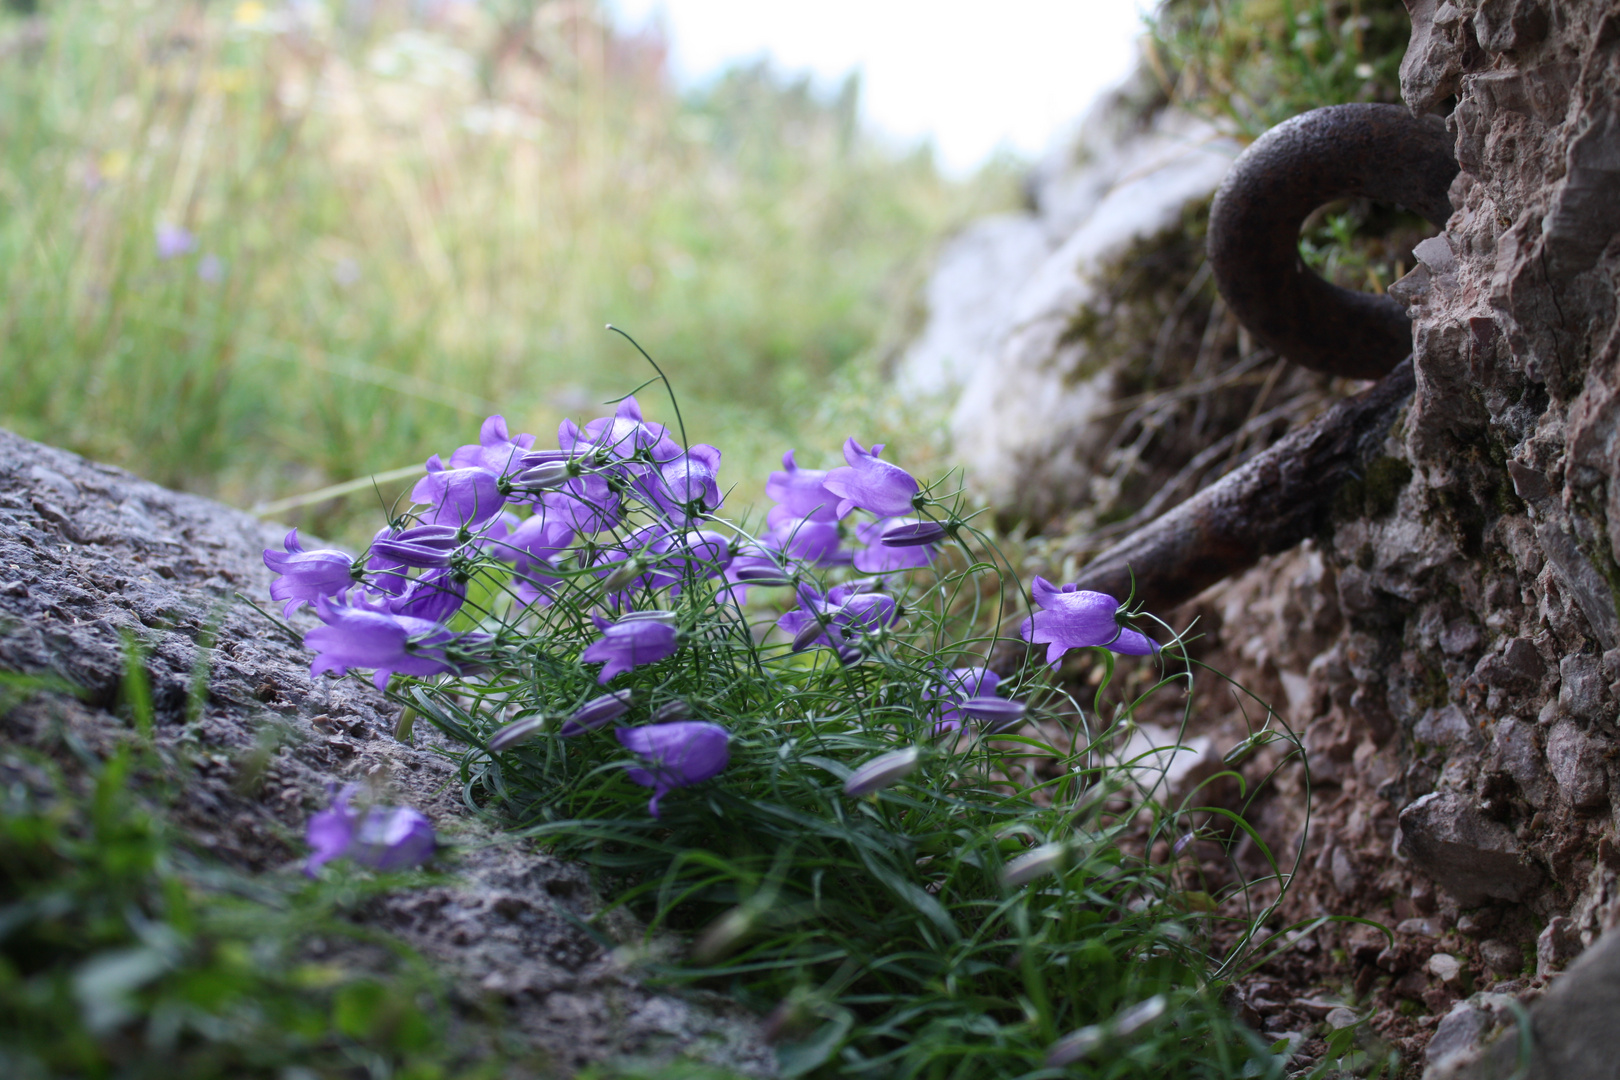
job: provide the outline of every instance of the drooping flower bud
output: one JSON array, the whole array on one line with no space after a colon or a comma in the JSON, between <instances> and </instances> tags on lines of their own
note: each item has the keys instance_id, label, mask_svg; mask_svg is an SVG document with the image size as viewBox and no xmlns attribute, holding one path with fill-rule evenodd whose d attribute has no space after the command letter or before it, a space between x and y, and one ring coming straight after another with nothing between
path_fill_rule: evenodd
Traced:
<instances>
[{"instance_id":1,"label":"drooping flower bud","mask_svg":"<svg viewBox=\"0 0 1620 1080\"><path fill-rule=\"evenodd\" d=\"M560 730L560 736L570 737L599 728L623 715L629 710L633 694L632 689L627 688L597 696L579 708Z\"/></svg>"},{"instance_id":2,"label":"drooping flower bud","mask_svg":"<svg viewBox=\"0 0 1620 1080\"><path fill-rule=\"evenodd\" d=\"M892 785L905 777L915 770L920 760L918 747L913 746L899 750L888 752L870 760L855 770L844 785L844 794L851 797L860 797Z\"/></svg>"},{"instance_id":3,"label":"drooping flower bud","mask_svg":"<svg viewBox=\"0 0 1620 1080\"><path fill-rule=\"evenodd\" d=\"M497 730L488 740L487 747L492 752L502 752L529 739L542 730L546 719L544 715L536 713L521 717Z\"/></svg>"}]
</instances>

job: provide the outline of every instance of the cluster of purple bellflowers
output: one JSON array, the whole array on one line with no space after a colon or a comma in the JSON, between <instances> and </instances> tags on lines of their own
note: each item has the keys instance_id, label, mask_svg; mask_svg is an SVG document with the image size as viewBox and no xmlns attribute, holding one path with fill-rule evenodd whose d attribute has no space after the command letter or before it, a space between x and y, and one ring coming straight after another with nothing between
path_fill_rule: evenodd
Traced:
<instances>
[{"instance_id":1,"label":"cluster of purple bellflowers","mask_svg":"<svg viewBox=\"0 0 1620 1080\"><path fill-rule=\"evenodd\" d=\"M772 504L757 536L718 521L720 450L706 444L682 445L664 425L646 420L635 397L626 397L611 416L561 424L555 448L537 448L533 434L510 434L503 416L488 417L477 442L429 459L407 510L379 532L359 560L334 549L306 550L293 530L280 551L266 550L265 563L278 575L270 590L288 615L307 603L324 623L304 636L315 655L311 673L371 670L379 690L393 677L463 676L494 666L514 626L563 597L590 616L587 635L568 646L553 629L546 648L599 668L595 679L605 687L626 671L675 658L688 643L701 604L679 604L683 592L704 587L709 603L743 606L753 588L791 590L791 605L775 622L793 652L824 648L846 666L864 662L869 644L902 616L892 585L907 572L927 566L961 523L932 517L938 506L907 471L881 456L885 447L846 440L843 466L826 470L801 468L790 450L765 485ZM648 810L656 817L667 793L714 778L727 766L729 735L720 725L655 714L650 724L616 729L617 742L635 756L625 776L654 791ZM1021 628L1024 640L1043 645L1053 666L1071 649L1101 645L1119 653L1148 654L1158 646L1118 621L1119 600L1036 578L1031 589L1036 610ZM998 676L982 666L939 670L931 693L933 733L944 736L974 719L992 733L1020 722L1025 706L997 694ZM570 738L608 726L629 712L630 691L621 687L581 704L556 734ZM364 851L359 861L387 862L370 839L357 849L335 846L342 821L357 829L342 797L310 830L318 852ZM496 564L506 570L510 612L468 608L469 584L479 570ZM489 743L498 753L543 730L538 717L508 723ZM816 586L830 572L846 579L827 588ZM850 794L871 790L864 780Z\"/></svg>"}]
</instances>

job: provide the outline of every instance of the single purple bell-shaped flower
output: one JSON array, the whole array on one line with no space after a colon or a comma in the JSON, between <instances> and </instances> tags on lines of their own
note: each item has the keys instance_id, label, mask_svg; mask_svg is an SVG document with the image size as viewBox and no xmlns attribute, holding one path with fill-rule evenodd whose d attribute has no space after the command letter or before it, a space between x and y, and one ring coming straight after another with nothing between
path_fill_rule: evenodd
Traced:
<instances>
[{"instance_id":1,"label":"single purple bell-shaped flower","mask_svg":"<svg viewBox=\"0 0 1620 1080\"><path fill-rule=\"evenodd\" d=\"M380 691L386 688L389 677L395 673L424 677L456 671L459 666L448 658L444 649L462 638L438 623L361 605L336 603L326 596L315 601L316 610L326 624L307 632L304 643L318 653L311 666L311 677L326 671L345 672L351 668L375 669L374 683Z\"/></svg>"},{"instance_id":2,"label":"single purple bell-shaped flower","mask_svg":"<svg viewBox=\"0 0 1620 1080\"><path fill-rule=\"evenodd\" d=\"M649 468L633 485L643 498L671 520L682 523L696 515L712 512L720 507L723 498L718 486L717 477L721 456L720 450L706 444L696 444L685 453L653 470Z\"/></svg>"},{"instance_id":3,"label":"single purple bell-shaped flower","mask_svg":"<svg viewBox=\"0 0 1620 1080\"><path fill-rule=\"evenodd\" d=\"M505 418L499 414L487 418L481 426L479 444L461 446L451 454L449 465L453 468L480 468L497 476L518 472L520 458L533 444L536 437L530 434L509 435Z\"/></svg>"},{"instance_id":4,"label":"single purple bell-shaped flower","mask_svg":"<svg viewBox=\"0 0 1620 1080\"><path fill-rule=\"evenodd\" d=\"M819 565L831 565L841 563L839 548L841 537L836 520L821 520L795 517L786 505L771 508L766 519L767 531L760 537L766 546L777 549L794 558Z\"/></svg>"},{"instance_id":5,"label":"single purple bell-shaped flower","mask_svg":"<svg viewBox=\"0 0 1620 1080\"><path fill-rule=\"evenodd\" d=\"M564 737L571 737L599 728L625 714L629 709L633 694L629 687L598 696L585 703L562 726L558 734Z\"/></svg>"},{"instance_id":6,"label":"single purple bell-shaped flower","mask_svg":"<svg viewBox=\"0 0 1620 1080\"><path fill-rule=\"evenodd\" d=\"M620 401L614 416L591 420L581 429L570 420L564 420L559 429L559 448L570 453L595 452L613 458L628 459L643 451L657 464L674 461L682 452L680 445L669 436L668 429L662 424L646 422L635 398L631 396Z\"/></svg>"},{"instance_id":7,"label":"single purple bell-shaped flower","mask_svg":"<svg viewBox=\"0 0 1620 1080\"><path fill-rule=\"evenodd\" d=\"M899 517L911 513L920 490L918 482L903 469L878 458L884 446L876 443L869 452L852 437L845 442L844 455L848 466L828 471L824 486L841 500L836 508L840 519L857 506L879 517Z\"/></svg>"},{"instance_id":8,"label":"single purple bell-shaped flower","mask_svg":"<svg viewBox=\"0 0 1620 1080\"><path fill-rule=\"evenodd\" d=\"M799 468L796 464L794 451L789 450L783 457L783 471L772 471L766 483L766 495L781 505L790 517L825 522L838 520L837 508L840 499L824 486L828 471Z\"/></svg>"},{"instance_id":9,"label":"single purple bell-shaped flower","mask_svg":"<svg viewBox=\"0 0 1620 1080\"><path fill-rule=\"evenodd\" d=\"M1001 677L984 666L956 667L944 673L932 689L930 697L935 704L934 731L936 735L960 729L965 715L960 706L964 699L993 695Z\"/></svg>"},{"instance_id":10,"label":"single purple bell-shaped flower","mask_svg":"<svg viewBox=\"0 0 1620 1080\"><path fill-rule=\"evenodd\" d=\"M466 580L459 580L456 571L443 567L412 581L403 593L386 601L387 609L394 613L433 623L446 623L462 608L467 596Z\"/></svg>"},{"instance_id":11,"label":"single purple bell-shaped flower","mask_svg":"<svg viewBox=\"0 0 1620 1080\"><path fill-rule=\"evenodd\" d=\"M598 678L599 683L605 684L616 675L632 668L664 659L674 654L679 648L679 637L673 613L661 611L632 612L613 623L593 614L593 619L603 635L582 652L581 661L585 663L602 662L604 666Z\"/></svg>"},{"instance_id":12,"label":"single purple bell-shaped flower","mask_svg":"<svg viewBox=\"0 0 1620 1080\"><path fill-rule=\"evenodd\" d=\"M1143 634L1120 625L1116 617L1122 605L1114 597L1098 592L1079 590L1074 583L1059 588L1038 575L1030 586L1034 602L1042 609L1023 622L1020 632L1025 641L1048 645L1047 662L1055 667L1069 649L1096 646L1104 647L1116 653L1131 655L1149 655L1158 650L1157 644Z\"/></svg>"},{"instance_id":13,"label":"single purple bell-shaped flower","mask_svg":"<svg viewBox=\"0 0 1620 1080\"><path fill-rule=\"evenodd\" d=\"M679 721L619 730L616 734L620 744L643 759L644 767L629 768L626 776L635 783L655 790L647 808L653 818L660 817L659 802L669 791L703 782L719 774L729 762L729 737L725 729L713 723L698 721Z\"/></svg>"},{"instance_id":14,"label":"single purple bell-shaped flower","mask_svg":"<svg viewBox=\"0 0 1620 1080\"><path fill-rule=\"evenodd\" d=\"M411 497L413 502L430 508L420 516L423 523L474 528L502 512L506 501L500 492L498 474L479 467L446 468L436 453L427 461L427 475L412 488Z\"/></svg>"},{"instance_id":15,"label":"single purple bell-shaped flower","mask_svg":"<svg viewBox=\"0 0 1620 1080\"><path fill-rule=\"evenodd\" d=\"M288 617L303 603L313 603L322 596L334 596L354 584L352 558L343 552L332 549L304 550L299 541L296 528L288 532L284 540L285 553L266 549L262 556L267 567L281 576L270 584L270 594L273 599L286 601L283 614Z\"/></svg>"},{"instance_id":16,"label":"single purple bell-shaped flower","mask_svg":"<svg viewBox=\"0 0 1620 1080\"><path fill-rule=\"evenodd\" d=\"M420 865L433 855L436 840L431 822L423 815L408 807L375 806L362 813L348 804L359 787L350 783L339 791L328 809L311 816L306 831L306 840L313 850L305 866L306 875L313 878L326 862L345 857L366 866L385 871L405 869Z\"/></svg>"},{"instance_id":17,"label":"single purple bell-shaped flower","mask_svg":"<svg viewBox=\"0 0 1620 1080\"><path fill-rule=\"evenodd\" d=\"M893 623L898 616L898 607L894 598L883 593L870 590L871 581L858 581L834 587L824 596L807 585L799 585L800 608L780 616L777 626L792 637L794 652L817 645L833 648L846 664L859 656L854 647L860 637Z\"/></svg>"}]
</instances>

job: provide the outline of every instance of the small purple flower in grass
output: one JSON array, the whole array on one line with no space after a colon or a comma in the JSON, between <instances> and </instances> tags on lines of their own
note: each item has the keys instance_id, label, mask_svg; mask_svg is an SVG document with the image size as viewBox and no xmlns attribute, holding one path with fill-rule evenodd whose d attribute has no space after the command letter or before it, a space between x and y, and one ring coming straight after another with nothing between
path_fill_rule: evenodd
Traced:
<instances>
[{"instance_id":1,"label":"small purple flower in grass","mask_svg":"<svg viewBox=\"0 0 1620 1080\"><path fill-rule=\"evenodd\" d=\"M718 775L729 762L729 734L717 724L699 721L681 721L618 730L616 734L620 744L643 759L645 766L628 769L627 776L632 782L655 790L647 808L652 817L660 818L659 801L671 790L696 784Z\"/></svg>"},{"instance_id":2,"label":"small purple flower in grass","mask_svg":"<svg viewBox=\"0 0 1620 1080\"><path fill-rule=\"evenodd\" d=\"M835 649L843 662L849 663L860 657L855 645L858 638L893 623L898 616L898 605L892 596L871 590L872 581L864 580L834 587L824 596L807 585L799 585L800 608L782 615L777 626L792 637L795 652L818 644Z\"/></svg>"},{"instance_id":3,"label":"small purple flower in grass","mask_svg":"<svg viewBox=\"0 0 1620 1080\"><path fill-rule=\"evenodd\" d=\"M1029 642L1048 645L1047 662L1055 667L1069 649L1101 645L1116 653L1131 655L1148 655L1158 650L1157 644L1139 632L1120 626L1115 617L1122 605L1114 597L1098 592L1080 590L1072 583L1060 589L1038 575L1030 586L1034 600L1041 609L1021 625L1021 636Z\"/></svg>"},{"instance_id":4,"label":"small purple flower in grass","mask_svg":"<svg viewBox=\"0 0 1620 1080\"><path fill-rule=\"evenodd\" d=\"M410 582L404 592L386 602L387 609L396 614L436 623L446 623L462 608L467 596L466 580L459 580L455 571L445 568L436 570Z\"/></svg>"},{"instance_id":5,"label":"small purple flower in grass","mask_svg":"<svg viewBox=\"0 0 1620 1080\"><path fill-rule=\"evenodd\" d=\"M604 666L598 678L599 683L605 684L616 675L632 668L664 659L674 654L679 648L679 637L673 613L660 611L633 612L612 623L593 614L593 619L603 635L582 652L581 661L585 663L603 662Z\"/></svg>"},{"instance_id":6,"label":"small purple flower in grass","mask_svg":"<svg viewBox=\"0 0 1620 1080\"><path fill-rule=\"evenodd\" d=\"M559 489L547 491L541 496L541 505L551 514L556 516L580 533L593 535L612 529L621 522L623 515L621 498L601 475L587 474L569 481Z\"/></svg>"},{"instance_id":7,"label":"small purple flower in grass","mask_svg":"<svg viewBox=\"0 0 1620 1080\"><path fill-rule=\"evenodd\" d=\"M854 552L854 566L865 573L884 573L919 568L929 564L937 550L937 539L945 534L943 528L932 522L920 522L914 518L890 518L871 523L863 523L856 526L856 537L868 547ZM912 530L918 525L938 528L938 536L928 540L929 532L920 533L925 539L913 542L910 538L919 534ZM903 540L900 544L890 543L889 534L898 532Z\"/></svg>"},{"instance_id":8,"label":"small purple flower in grass","mask_svg":"<svg viewBox=\"0 0 1620 1080\"><path fill-rule=\"evenodd\" d=\"M503 752L531 738L543 729L546 719L544 714L535 713L520 717L516 720L501 727L488 739L487 748L492 753Z\"/></svg>"},{"instance_id":9,"label":"small purple flower in grass","mask_svg":"<svg viewBox=\"0 0 1620 1080\"><path fill-rule=\"evenodd\" d=\"M438 623L360 605L339 604L324 596L315 601L316 610L326 624L305 634L305 644L318 652L311 666L311 677L326 671L344 672L354 667L375 669L374 684L381 690L386 688L389 677L395 673L423 677L457 671L460 665L448 657L445 648L471 637L456 634Z\"/></svg>"},{"instance_id":10,"label":"small purple flower in grass","mask_svg":"<svg viewBox=\"0 0 1620 1080\"><path fill-rule=\"evenodd\" d=\"M795 583L792 570L784 566L780 557L764 547L746 541L736 549L723 576L729 584L717 592L717 598L723 603L747 604L748 588L755 586L768 587L790 586Z\"/></svg>"},{"instance_id":11,"label":"small purple flower in grass","mask_svg":"<svg viewBox=\"0 0 1620 1080\"><path fill-rule=\"evenodd\" d=\"M936 706L934 733L938 735L959 729L965 716L961 706L966 699L993 695L1001 677L983 665L949 669L935 684L930 695Z\"/></svg>"},{"instance_id":12,"label":"small purple flower in grass","mask_svg":"<svg viewBox=\"0 0 1620 1080\"><path fill-rule=\"evenodd\" d=\"M452 468L479 468L499 476L517 471L520 459L535 441L535 436L528 434L510 435L504 416L492 415L481 424L479 444L462 446L452 453L449 463Z\"/></svg>"},{"instance_id":13,"label":"small purple flower in grass","mask_svg":"<svg viewBox=\"0 0 1620 1080\"><path fill-rule=\"evenodd\" d=\"M857 507L880 517L898 517L911 513L920 489L917 481L902 468L879 459L884 444L875 444L869 452L852 437L845 442L844 455L848 465L828 471L824 486L841 500L836 509L837 516L841 518Z\"/></svg>"},{"instance_id":14,"label":"small purple flower in grass","mask_svg":"<svg viewBox=\"0 0 1620 1080\"><path fill-rule=\"evenodd\" d=\"M777 506L767 512L767 530L761 539L766 546L780 550L794 558L820 565L828 565L842 561L838 558L841 535L836 521L795 517L787 506Z\"/></svg>"},{"instance_id":15,"label":"small purple flower in grass","mask_svg":"<svg viewBox=\"0 0 1620 1080\"><path fill-rule=\"evenodd\" d=\"M631 689L625 688L593 698L578 709L569 720L565 721L559 732L561 736L570 737L599 728L625 714L629 709L633 694Z\"/></svg>"},{"instance_id":16,"label":"small purple flower in grass","mask_svg":"<svg viewBox=\"0 0 1620 1080\"><path fill-rule=\"evenodd\" d=\"M845 796L858 798L890 786L907 776L916 769L920 759L919 749L915 746L885 753L868 761L853 772L844 785Z\"/></svg>"},{"instance_id":17,"label":"small purple flower in grass","mask_svg":"<svg viewBox=\"0 0 1620 1080\"><path fill-rule=\"evenodd\" d=\"M352 557L333 549L304 550L299 542L296 528L288 532L284 540L285 553L266 549L263 554L264 562L269 569L281 576L270 585L270 594L273 599L286 601L283 614L288 616L303 603L312 603L322 596L333 596L354 584Z\"/></svg>"},{"instance_id":18,"label":"small purple flower in grass","mask_svg":"<svg viewBox=\"0 0 1620 1080\"><path fill-rule=\"evenodd\" d=\"M156 252L160 260L169 260L188 253L195 249L197 244L195 236L183 227L166 222L160 222L155 229Z\"/></svg>"},{"instance_id":19,"label":"small purple flower in grass","mask_svg":"<svg viewBox=\"0 0 1620 1080\"><path fill-rule=\"evenodd\" d=\"M385 871L405 869L420 865L432 856L436 842L432 824L426 817L411 808L376 806L362 813L348 806L358 786L350 784L337 793L330 808L312 816L306 829L306 839L313 851L305 866L305 874L313 878L326 862L345 857L366 866Z\"/></svg>"},{"instance_id":20,"label":"small purple flower in grass","mask_svg":"<svg viewBox=\"0 0 1620 1080\"><path fill-rule=\"evenodd\" d=\"M218 255L210 253L203 256L198 262L197 271L198 278L208 284L216 284L224 279L225 265L223 261Z\"/></svg>"},{"instance_id":21,"label":"small purple flower in grass","mask_svg":"<svg viewBox=\"0 0 1620 1080\"><path fill-rule=\"evenodd\" d=\"M436 453L427 461L427 475L412 488L411 497L414 503L427 505L430 509L421 516L423 523L474 527L500 514L506 501L500 492L498 474L479 467L446 468Z\"/></svg>"},{"instance_id":22,"label":"small purple flower in grass","mask_svg":"<svg viewBox=\"0 0 1620 1080\"><path fill-rule=\"evenodd\" d=\"M960 704L960 709L964 714L985 724L985 734L1002 734L1016 727L1024 718L1027 712L1027 706L1024 702L993 696L979 696L964 699Z\"/></svg>"},{"instance_id":23,"label":"small purple flower in grass","mask_svg":"<svg viewBox=\"0 0 1620 1080\"><path fill-rule=\"evenodd\" d=\"M765 488L767 496L779 503L790 517L826 522L837 520L838 497L823 486L828 474L825 470L802 469L796 465L794 451L788 451L783 458L784 471L771 472Z\"/></svg>"}]
</instances>

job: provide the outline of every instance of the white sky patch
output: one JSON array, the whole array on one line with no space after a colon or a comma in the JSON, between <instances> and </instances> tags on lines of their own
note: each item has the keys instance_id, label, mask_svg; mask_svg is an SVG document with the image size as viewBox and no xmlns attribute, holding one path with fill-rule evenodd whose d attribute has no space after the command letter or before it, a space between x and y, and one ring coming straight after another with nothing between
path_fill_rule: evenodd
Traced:
<instances>
[{"instance_id":1,"label":"white sky patch","mask_svg":"<svg viewBox=\"0 0 1620 1080\"><path fill-rule=\"evenodd\" d=\"M818 85L831 90L853 69L862 71L863 118L875 129L909 142L932 137L944 168L957 173L969 172L1000 148L1032 158L1102 90L1124 77L1134 64L1143 11L1152 6L1141 0L1005 0L992 4L926 0L608 0L621 28L632 30L661 19L671 40L673 73L682 86L699 85L732 64L769 56L782 72L811 72Z\"/></svg>"}]
</instances>

